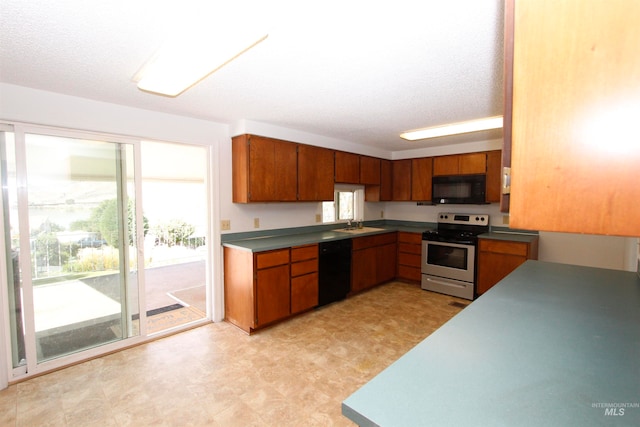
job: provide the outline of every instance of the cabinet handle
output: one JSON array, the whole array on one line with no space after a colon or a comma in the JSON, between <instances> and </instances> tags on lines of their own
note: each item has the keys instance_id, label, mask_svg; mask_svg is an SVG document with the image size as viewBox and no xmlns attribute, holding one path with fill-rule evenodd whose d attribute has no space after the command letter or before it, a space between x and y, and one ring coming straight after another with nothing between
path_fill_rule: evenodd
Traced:
<instances>
[{"instance_id":1,"label":"cabinet handle","mask_svg":"<svg viewBox=\"0 0 640 427\"><path fill-rule=\"evenodd\" d=\"M502 194L510 194L511 178L511 168L509 167L503 167L502 176Z\"/></svg>"}]
</instances>

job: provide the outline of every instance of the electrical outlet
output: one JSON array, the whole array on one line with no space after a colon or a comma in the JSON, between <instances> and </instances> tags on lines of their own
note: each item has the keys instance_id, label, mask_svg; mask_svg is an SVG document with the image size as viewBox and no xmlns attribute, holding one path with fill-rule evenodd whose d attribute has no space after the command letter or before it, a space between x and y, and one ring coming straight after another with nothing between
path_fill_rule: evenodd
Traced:
<instances>
[{"instance_id":1,"label":"electrical outlet","mask_svg":"<svg viewBox=\"0 0 640 427\"><path fill-rule=\"evenodd\" d=\"M502 222L504 225L508 225L509 223L509 215L503 215L502 218Z\"/></svg>"},{"instance_id":2,"label":"electrical outlet","mask_svg":"<svg viewBox=\"0 0 640 427\"><path fill-rule=\"evenodd\" d=\"M231 228L230 224L230 220L221 220L220 225L221 230L230 230Z\"/></svg>"},{"instance_id":3,"label":"electrical outlet","mask_svg":"<svg viewBox=\"0 0 640 427\"><path fill-rule=\"evenodd\" d=\"M258 218L254 218L254 228L260 228L260 219Z\"/></svg>"},{"instance_id":4,"label":"electrical outlet","mask_svg":"<svg viewBox=\"0 0 640 427\"><path fill-rule=\"evenodd\" d=\"M384 218L384 212L382 209L380 212L380 218Z\"/></svg>"},{"instance_id":5,"label":"electrical outlet","mask_svg":"<svg viewBox=\"0 0 640 427\"><path fill-rule=\"evenodd\" d=\"M322 216L320 214L316 214L315 217L315 221L316 223L320 223L322 220Z\"/></svg>"}]
</instances>

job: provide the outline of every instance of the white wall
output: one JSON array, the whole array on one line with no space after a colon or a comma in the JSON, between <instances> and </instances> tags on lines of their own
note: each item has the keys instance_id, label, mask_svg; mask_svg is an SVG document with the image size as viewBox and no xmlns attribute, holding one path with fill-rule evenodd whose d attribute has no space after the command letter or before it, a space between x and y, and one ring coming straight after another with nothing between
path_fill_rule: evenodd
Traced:
<instances>
[{"instance_id":1,"label":"white wall","mask_svg":"<svg viewBox=\"0 0 640 427\"><path fill-rule=\"evenodd\" d=\"M539 260L569 264L632 271L636 271L636 239L612 236L589 235L566 233L540 232L539 255Z\"/></svg>"},{"instance_id":2,"label":"white wall","mask_svg":"<svg viewBox=\"0 0 640 427\"><path fill-rule=\"evenodd\" d=\"M503 215L499 210L499 204L495 203L484 205L446 205L424 206L419 206L414 202L389 202L385 204L385 218L388 219L412 221L425 222L437 222L438 214L442 212L463 213L471 213L486 214L490 215L490 224L493 226L506 227L507 225L503 223Z\"/></svg>"}]
</instances>

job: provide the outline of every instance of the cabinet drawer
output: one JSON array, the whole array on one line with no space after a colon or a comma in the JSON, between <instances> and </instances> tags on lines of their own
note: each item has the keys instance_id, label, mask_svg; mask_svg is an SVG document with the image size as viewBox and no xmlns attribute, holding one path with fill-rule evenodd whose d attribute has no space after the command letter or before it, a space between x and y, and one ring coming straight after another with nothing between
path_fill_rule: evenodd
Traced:
<instances>
[{"instance_id":1,"label":"cabinet drawer","mask_svg":"<svg viewBox=\"0 0 640 427\"><path fill-rule=\"evenodd\" d=\"M318 271L318 258L295 263L291 263L291 276L294 277Z\"/></svg>"},{"instance_id":2,"label":"cabinet drawer","mask_svg":"<svg viewBox=\"0 0 640 427\"><path fill-rule=\"evenodd\" d=\"M285 249L279 250L274 251L266 252L256 254L256 265L257 269L262 269L285 264L289 263L289 248Z\"/></svg>"},{"instance_id":3,"label":"cabinet drawer","mask_svg":"<svg viewBox=\"0 0 640 427\"><path fill-rule=\"evenodd\" d=\"M398 244L399 252L402 253L407 253L416 254L420 255L422 250L422 246L420 245L404 243L400 243Z\"/></svg>"},{"instance_id":4,"label":"cabinet drawer","mask_svg":"<svg viewBox=\"0 0 640 427\"><path fill-rule=\"evenodd\" d=\"M420 254L416 254L402 253L402 252L398 254L398 264L403 265L420 268L421 266L421 256Z\"/></svg>"},{"instance_id":5,"label":"cabinet drawer","mask_svg":"<svg viewBox=\"0 0 640 427\"><path fill-rule=\"evenodd\" d=\"M305 260L313 259L318 257L318 247L317 243L312 245L300 246L291 248L291 262L295 262Z\"/></svg>"},{"instance_id":6,"label":"cabinet drawer","mask_svg":"<svg viewBox=\"0 0 640 427\"><path fill-rule=\"evenodd\" d=\"M381 246L387 244L391 244L396 242L396 232L380 234L377 235L354 238L352 241L352 249L355 250L362 249L370 247Z\"/></svg>"},{"instance_id":7,"label":"cabinet drawer","mask_svg":"<svg viewBox=\"0 0 640 427\"><path fill-rule=\"evenodd\" d=\"M489 252L500 253L514 255L527 256L528 249L526 243L505 241L486 239L479 239L479 250Z\"/></svg>"},{"instance_id":8,"label":"cabinet drawer","mask_svg":"<svg viewBox=\"0 0 640 427\"><path fill-rule=\"evenodd\" d=\"M422 235L421 233L399 232L398 235L398 242L403 243L418 244L420 245L422 241Z\"/></svg>"}]
</instances>

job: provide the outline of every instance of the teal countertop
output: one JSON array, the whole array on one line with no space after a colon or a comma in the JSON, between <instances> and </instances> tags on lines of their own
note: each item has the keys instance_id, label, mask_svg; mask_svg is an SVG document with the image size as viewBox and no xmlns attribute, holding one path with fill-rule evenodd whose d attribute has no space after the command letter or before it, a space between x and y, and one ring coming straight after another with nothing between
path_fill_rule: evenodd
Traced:
<instances>
[{"instance_id":1,"label":"teal countertop","mask_svg":"<svg viewBox=\"0 0 640 427\"><path fill-rule=\"evenodd\" d=\"M528 261L520 267L343 402L342 413L359 426L545 426L640 425L640 279L635 273L536 261Z\"/></svg>"},{"instance_id":2,"label":"teal countertop","mask_svg":"<svg viewBox=\"0 0 640 427\"><path fill-rule=\"evenodd\" d=\"M382 230L363 233L355 233L353 234L334 230L346 227L343 225L335 224L331 226L317 227L318 232L311 227L305 229L301 232L277 234L273 235L258 235L254 237L236 239L223 241L223 246L243 250L254 252L258 252L278 249L335 240L346 239L398 231L421 233L426 230L436 228L433 226L418 224L414 225L398 224L377 224L365 224L366 227L378 228Z\"/></svg>"},{"instance_id":3,"label":"teal countertop","mask_svg":"<svg viewBox=\"0 0 640 427\"><path fill-rule=\"evenodd\" d=\"M491 232L480 234L478 237L482 239L489 239L496 240L511 241L527 243L531 242L540 237L537 233L525 233L503 232Z\"/></svg>"}]
</instances>

